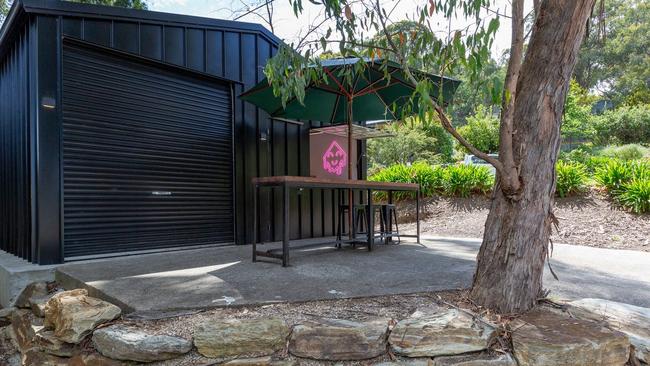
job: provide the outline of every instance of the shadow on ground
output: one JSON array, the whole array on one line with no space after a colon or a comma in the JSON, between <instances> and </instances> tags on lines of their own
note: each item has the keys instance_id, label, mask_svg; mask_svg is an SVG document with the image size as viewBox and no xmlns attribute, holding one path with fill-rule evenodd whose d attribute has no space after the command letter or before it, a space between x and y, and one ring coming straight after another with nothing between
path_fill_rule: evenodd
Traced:
<instances>
[{"instance_id":1,"label":"shadow on ground","mask_svg":"<svg viewBox=\"0 0 650 366\"><path fill-rule=\"evenodd\" d=\"M128 311L158 311L176 309L192 309L218 306L374 296L466 288L470 285L475 266L475 257L481 242L468 240L424 240L422 245L407 243L401 245L379 246L372 253L362 248L345 248L341 250L329 247L292 252L291 267L284 268L275 263L264 262L252 263L250 259L251 248L247 246L219 247L67 264L58 269L57 277L65 287L87 287L95 294L117 302ZM547 275L544 282L553 293L565 298L598 297L627 302L642 306L650 306L650 272L645 265L650 262L650 254L625 251L612 251L583 247L556 245L552 265L562 281L558 282Z\"/></svg>"}]
</instances>

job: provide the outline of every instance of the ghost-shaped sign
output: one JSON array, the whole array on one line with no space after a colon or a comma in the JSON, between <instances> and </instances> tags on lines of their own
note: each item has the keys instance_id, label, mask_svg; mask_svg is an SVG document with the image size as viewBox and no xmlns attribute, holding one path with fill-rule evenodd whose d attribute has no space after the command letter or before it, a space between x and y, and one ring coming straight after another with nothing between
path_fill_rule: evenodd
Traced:
<instances>
[{"instance_id":1,"label":"ghost-shaped sign","mask_svg":"<svg viewBox=\"0 0 650 366\"><path fill-rule=\"evenodd\" d=\"M335 141L332 141L328 148L325 152L322 158L323 162L323 168L326 172L340 176L343 174L344 169L347 165L347 154L343 148Z\"/></svg>"}]
</instances>

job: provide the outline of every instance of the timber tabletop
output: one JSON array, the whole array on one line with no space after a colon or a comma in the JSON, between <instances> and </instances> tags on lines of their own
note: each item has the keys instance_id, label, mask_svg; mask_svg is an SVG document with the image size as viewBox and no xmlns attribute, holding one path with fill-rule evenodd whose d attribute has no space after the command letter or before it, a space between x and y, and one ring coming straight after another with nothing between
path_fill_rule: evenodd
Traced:
<instances>
[{"instance_id":1,"label":"timber tabletop","mask_svg":"<svg viewBox=\"0 0 650 366\"><path fill-rule=\"evenodd\" d=\"M413 183L378 182L363 180L350 180L330 179L300 176L273 176L267 177L252 178L252 183L257 186L283 186L306 187L337 188L351 188L362 189L385 190L418 190L420 185Z\"/></svg>"}]
</instances>

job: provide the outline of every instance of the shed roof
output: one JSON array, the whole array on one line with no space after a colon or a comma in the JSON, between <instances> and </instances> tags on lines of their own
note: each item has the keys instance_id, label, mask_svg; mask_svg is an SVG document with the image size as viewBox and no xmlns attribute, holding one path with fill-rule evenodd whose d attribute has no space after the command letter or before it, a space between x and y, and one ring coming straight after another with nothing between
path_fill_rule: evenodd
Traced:
<instances>
[{"instance_id":1,"label":"shed roof","mask_svg":"<svg viewBox=\"0 0 650 366\"><path fill-rule=\"evenodd\" d=\"M245 31L262 35L272 43L279 45L282 41L261 24L193 16L144 10L131 9L119 7L85 4L56 0L15 0L9 13L0 31L0 56L4 51L4 45L15 27L19 24L26 14L36 14L79 17L88 17L136 22L141 21L170 25L206 27L221 30Z\"/></svg>"}]
</instances>

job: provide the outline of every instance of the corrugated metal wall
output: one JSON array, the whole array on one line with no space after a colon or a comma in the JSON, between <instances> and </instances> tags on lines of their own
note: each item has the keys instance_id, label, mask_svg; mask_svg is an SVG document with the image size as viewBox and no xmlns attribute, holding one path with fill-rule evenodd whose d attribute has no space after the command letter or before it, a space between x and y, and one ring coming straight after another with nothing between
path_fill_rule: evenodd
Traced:
<instances>
[{"instance_id":1,"label":"corrugated metal wall","mask_svg":"<svg viewBox=\"0 0 650 366\"><path fill-rule=\"evenodd\" d=\"M28 74L29 62L28 29L24 28L18 31L11 47L0 62L0 131L0 249L7 251L28 260L32 260L31 237L31 222L30 153L29 102L29 79Z\"/></svg>"},{"instance_id":2,"label":"corrugated metal wall","mask_svg":"<svg viewBox=\"0 0 650 366\"><path fill-rule=\"evenodd\" d=\"M72 37L128 52L178 65L217 76L239 81L241 85L235 85L235 95L237 96L263 78L263 68L266 62L277 50L277 41L257 32L183 24L142 21L137 22L79 17L60 17L62 35ZM308 144L310 123L299 124L272 122L264 112L236 98L234 107L235 119L235 170L237 239L240 244L252 241L252 195L251 178L258 176L281 175L309 175ZM336 194L328 190L316 190L305 194L291 193L292 216L291 238L333 235ZM281 231L280 198L269 191L261 193L260 232L262 240L280 240Z\"/></svg>"}]
</instances>

